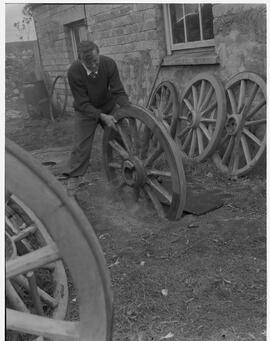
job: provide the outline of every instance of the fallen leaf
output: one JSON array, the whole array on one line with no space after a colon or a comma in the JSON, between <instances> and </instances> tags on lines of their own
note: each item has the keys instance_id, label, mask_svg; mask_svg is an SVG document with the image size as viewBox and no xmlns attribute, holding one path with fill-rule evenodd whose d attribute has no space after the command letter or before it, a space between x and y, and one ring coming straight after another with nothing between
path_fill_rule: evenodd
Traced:
<instances>
[{"instance_id":1,"label":"fallen leaf","mask_svg":"<svg viewBox=\"0 0 270 341\"><path fill-rule=\"evenodd\" d=\"M162 289L161 292L163 296L168 296L168 289Z\"/></svg>"},{"instance_id":2,"label":"fallen leaf","mask_svg":"<svg viewBox=\"0 0 270 341\"><path fill-rule=\"evenodd\" d=\"M119 259L118 257L117 260L115 262L108 266L108 268L111 268L112 267L120 264Z\"/></svg>"},{"instance_id":3,"label":"fallen leaf","mask_svg":"<svg viewBox=\"0 0 270 341\"><path fill-rule=\"evenodd\" d=\"M174 334L170 332L165 336L160 338L160 340L164 339L168 339L174 337Z\"/></svg>"}]
</instances>

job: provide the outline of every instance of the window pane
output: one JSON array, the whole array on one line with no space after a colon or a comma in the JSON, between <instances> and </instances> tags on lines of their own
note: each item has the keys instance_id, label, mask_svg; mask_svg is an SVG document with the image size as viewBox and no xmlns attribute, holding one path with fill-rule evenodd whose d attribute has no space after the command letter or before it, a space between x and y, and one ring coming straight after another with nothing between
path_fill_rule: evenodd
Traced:
<instances>
[{"instance_id":1,"label":"window pane","mask_svg":"<svg viewBox=\"0 0 270 341\"><path fill-rule=\"evenodd\" d=\"M203 35L203 39L205 40L214 38L213 31L213 19L212 8L212 4L201 4L201 13L202 19Z\"/></svg>"},{"instance_id":2,"label":"window pane","mask_svg":"<svg viewBox=\"0 0 270 341\"><path fill-rule=\"evenodd\" d=\"M195 41L200 41L200 28L199 17L198 4L184 4L185 12L185 16L187 35L187 40L188 42Z\"/></svg>"},{"instance_id":3,"label":"window pane","mask_svg":"<svg viewBox=\"0 0 270 341\"><path fill-rule=\"evenodd\" d=\"M171 19L172 39L174 44L178 43L182 43L185 42L184 26L183 15L183 5L178 5L172 4L169 6L170 10Z\"/></svg>"}]
</instances>

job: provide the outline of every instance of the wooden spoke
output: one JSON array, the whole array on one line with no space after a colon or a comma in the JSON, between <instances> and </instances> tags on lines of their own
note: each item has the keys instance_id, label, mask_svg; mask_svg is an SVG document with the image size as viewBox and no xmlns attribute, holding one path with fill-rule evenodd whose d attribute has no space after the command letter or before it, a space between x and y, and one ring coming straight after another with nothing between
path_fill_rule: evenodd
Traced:
<instances>
[{"instance_id":1,"label":"wooden spoke","mask_svg":"<svg viewBox=\"0 0 270 341\"><path fill-rule=\"evenodd\" d=\"M80 340L79 327L79 322L72 322L56 320L45 317L40 316L17 311L9 309L6 310L7 329L27 334L41 336L54 339L66 341L70 340L71 341Z\"/></svg>"},{"instance_id":2,"label":"wooden spoke","mask_svg":"<svg viewBox=\"0 0 270 341\"><path fill-rule=\"evenodd\" d=\"M258 84L254 83L252 88L251 91L250 95L248 99L248 101L246 105L246 110L248 110L252 104L254 100L259 89L259 85Z\"/></svg>"},{"instance_id":3,"label":"wooden spoke","mask_svg":"<svg viewBox=\"0 0 270 341\"><path fill-rule=\"evenodd\" d=\"M15 236L19 234L20 234L20 229L14 224L13 224L9 218L5 216L5 221L7 225L14 234ZM34 250L30 243L29 242L29 241L24 238L22 239L21 240L21 241L29 252L33 251Z\"/></svg>"},{"instance_id":4,"label":"wooden spoke","mask_svg":"<svg viewBox=\"0 0 270 341\"><path fill-rule=\"evenodd\" d=\"M35 275L33 271L26 273L26 276L29 283L29 287L33 302L34 302L34 306L37 314L43 316L44 314L44 313L41 301L40 302L40 297L38 292L37 287Z\"/></svg>"},{"instance_id":5,"label":"wooden spoke","mask_svg":"<svg viewBox=\"0 0 270 341\"><path fill-rule=\"evenodd\" d=\"M25 304L21 298L18 294L9 280L6 280L6 286L5 288L8 301L9 301L13 308L19 311L25 312L29 312Z\"/></svg>"},{"instance_id":6,"label":"wooden spoke","mask_svg":"<svg viewBox=\"0 0 270 341\"><path fill-rule=\"evenodd\" d=\"M203 79L201 82L200 92L199 96L198 105L197 104L198 109L200 109L203 98L205 93L206 81Z\"/></svg>"},{"instance_id":7,"label":"wooden spoke","mask_svg":"<svg viewBox=\"0 0 270 341\"><path fill-rule=\"evenodd\" d=\"M113 140L114 141L110 141L110 146L124 159L128 159L129 155L128 153L117 141Z\"/></svg>"},{"instance_id":8,"label":"wooden spoke","mask_svg":"<svg viewBox=\"0 0 270 341\"><path fill-rule=\"evenodd\" d=\"M194 108L188 99L184 98L186 99L183 100L184 102L188 108L190 112L193 112L194 110Z\"/></svg>"},{"instance_id":9,"label":"wooden spoke","mask_svg":"<svg viewBox=\"0 0 270 341\"><path fill-rule=\"evenodd\" d=\"M135 154L138 155L139 155L140 149L140 140L138 131L137 124L135 119L129 118L129 123L130 129L132 140L133 145L135 150Z\"/></svg>"},{"instance_id":10,"label":"wooden spoke","mask_svg":"<svg viewBox=\"0 0 270 341\"><path fill-rule=\"evenodd\" d=\"M188 132L192 130L190 126L185 127L178 135L177 133L177 138L181 139L181 138L187 134Z\"/></svg>"},{"instance_id":11,"label":"wooden spoke","mask_svg":"<svg viewBox=\"0 0 270 341\"><path fill-rule=\"evenodd\" d=\"M217 120L213 118L206 118L202 117L201 120L202 123L209 123L213 124L217 122Z\"/></svg>"},{"instance_id":12,"label":"wooden spoke","mask_svg":"<svg viewBox=\"0 0 270 341\"><path fill-rule=\"evenodd\" d=\"M147 158L144 163L144 166L147 167L151 167L151 166L153 163L163 152L162 148L159 145Z\"/></svg>"},{"instance_id":13,"label":"wooden spoke","mask_svg":"<svg viewBox=\"0 0 270 341\"><path fill-rule=\"evenodd\" d=\"M193 130L192 135L192 139L190 148L189 152L188 156L189 154L189 157L192 157L194 155L197 142L197 137L196 132L197 131Z\"/></svg>"},{"instance_id":14,"label":"wooden spoke","mask_svg":"<svg viewBox=\"0 0 270 341\"><path fill-rule=\"evenodd\" d=\"M129 138L124 130L123 128L122 130L121 123L117 123L119 124L116 124L117 129L120 135L125 148L128 152L130 154L132 154L132 148L131 143L129 139Z\"/></svg>"},{"instance_id":15,"label":"wooden spoke","mask_svg":"<svg viewBox=\"0 0 270 341\"><path fill-rule=\"evenodd\" d=\"M242 79L240 85L239 97L238 102L237 112L240 113L242 111L244 104L246 92L246 81Z\"/></svg>"},{"instance_id":16,"label":"wooden spoke","mask_svg":"<svg viewBox=\"0 0 270 341\"><path fill-rule=\"evenodd\" d=\"M206 115L212 111L217 107L217 103L216 101L214 102L207 108L203 111L201 112L201 116L205 116Z\"/></svg>"},{"instance_id":17,"label":"wooden spoke","mask_svg":"<svg viewBox=\"0 0 270 341\"><path fill-rule=\"evenodd\" d=\"M199 127L210 142L211 139L210 133L209 131L203 123L201 122L199 125Z\"/></svg>"},{"instance_id":18,"label":"wooden spoke","mask_svg":"<svg viewBox=\"0 0 270 341\"><path fill-rule=\"evenodd\" d=\"M241 137L241 143L243 150L247 165L248 164L251 162L251 155L249 149L248 143L246 138L243 134Z\"/></svg>"},{"instance_id":19,"label":"wooden spoke","mask_svg":"<svg viewBox=\"0 0 270 341\"><path fill-rule=\"evenodd\" d=\"M247 120L251 119L262 107L266 105L266 101L267 100L263 99L248 113L247 118Z\"/></svg>"},{"instance_id":20,"label":"wooden spoke","mask_svg":"<svg viewBox=\"0 0 270 341\"><path fill-rule=\"evenodd\" d=\"M178 120L181 120L188 121L188 117L186 116L180 116L179 115Z\"/></svg>"},{"instance_id":21,"label":"wooden spoke","mask_svg":"<svg viewBox=\"0 0 270 341\"><path fill-rule=\"evenodd\" d=\"M161 202L167 205L170 205L172 201L172 197L168 191L162 186L161 185L158 181L154 180L154 179L152 180L148 178L147 180L147 184L155 191L160 199Z\"/></svg>"},{"instance_id":22,"label":"wooden spoke","mask_svg":"<svg viewBox=\"0 0 270 341\"><path fill-rule=\"evenodd\" d=\"M231 155L234 145L234 138L235 137L231 136L228 144L224 154L222 158L222 163L225 164L226 164L228 160ZM228 138L229 138L229 135L225 136Z\"/></svg>"},{"instance_id":23,"label":"wooden spoke","mask_svg":"<svg viewBox=\"0 0 270 341\"><path fill-rule=\"evenodd\" d=\"M197 90L195 86L196 85L192 85L192 90L193 102L193 106L195 110L197 110L198 102L198 97Z\"/></svg>"},{"instance_id":24,"label":"wooden spoke","mask_svg":"<svg viewBox=\"0 0 270 341\"><path fill-rule=\"evenodd\" d=\"M183 151L186 150L187 147L191 140L193 134L193 130L191 129L190 129L182 145L182 149Z\"/></svg>"},{"instance_id":25,"label":"wooden spoke","mask_svg":"<svg viewBox=\"0 0 270 341\"><path fill-rule=\"evenodd\" d=\"M263 145L262 144L262 140L261 142L255 135L251 133L248 129L244 128L243 131L243 133L247 136L254 142L259 146Z\"/></svg>"},{"instance_id":26,"label":"wooden spoke","mask_svg":"<svg viewBox=\"0 0 270 341\"><path fill-rule=\"evenodd\" d=\"M20 257L11 260L7 262L6 267L6 277L9 278L20 274L25 273L41 266L55 261L60 258L59 252L57 247L54 243L49 245Z\"/></svg>"},{"instance_id":27,"label":"wooden spoke","mask_svg":"<svg viewBox=\"0 0 270 341\"><path fill-rule=\"evenodd\" d=\"M213 155L213 159L217 167L224 173L236 176L240 176L245 175L252 170L264 155L266 146L266 129L262 126L266 124L266 110L261 110L266 104L266 84L264 80L255 73L245 71L237 74L228 81L225 88L232 107L232 113L228 113L226 117L235 119L234 129L229 132L233 136L228 140L226 136L220 142L220 149ZM225 162L229 157L231 151L231 156L228 164ZM234 139L234 145L231 149L232 139ZM225 150L225 154L222 156L223 150ZM237 107L235 99L237 96ZM229 142L228 146L224 145Z\"/></svg>"},{"instance_id":28,"label":"wooden spoke","mask_svg":"<svg viewBox=\"0 0 270 341\"><path fill-rule=\"evenodd\" d=\"M203 142L203 138L200 128L197 128L196 130L198 145L198 149L200 154L202 153L204 149Z\"/></svg>"},{"instance_id":29,"label":"wooden spoke","mask_svg":"<svg viewBox=\"0 0 270 341\"><path fill-rule=\"evenodd\" d=\"M201 111L207 106L214 92L214 88L211 86L210 86L203 102L200 108Z\"/></svg>"},{"instance_id":30,"label":"wooden spoke","mask_svg":"<svg viewBox=\"0 0 270 341\"><path fill-rule=\"evenodd\" d=\"M25 238L30 234L32 234L36 232L37 231L37 227L35 225L31 225L27 227L17 234L12 238L14 241L15 242L19 241Z\"/></svg>"},{"instance_id":31,"label":"wooden spoke","mask_svg":"<svg viewBox=\"0 0 270 341\"><path fill-rule=\"evenodd\" d=\"M230 137L231 136L226 133L224 137L222 139L220 143L220 145L222 145L223 146L226 141L230 138Z\"/></svg>"},{"instance_id":32,"label":"wooden spoke","mask_svg":"<svg viewBox=\"0 0 270 341\"><path fill-rule=\"evenodd\" d=\"M162 177L171 178L172 175L170 171L166 171L155 169L149 169L151 170L147 170L147 175L151 176L152 175L157 177L162 176Z\"/></svg>"},{"instance_id":33,"label":"wooden spoke","mask_svg":"<svg viewBox=\"0 0 270 341\"><path fill-rule=\"evenodd\" d=\"M158 214L161 218L165 218L165 213L163 208L160 202L149 186L147 184L144 186L144 190L149 197L152 202L154 206L154 207L158 213Z\"/></svg>"},{"instance_id":34,"label":"wooden spoke","mask_svg":"<svg viewBox=\"0 0 270 341\"><path fill-rule=\"evenodd\" d=\"M266 124L266 118L262 119L261 119L250 121L246 121L245 123L245 127L255 126L259 125Z\"/></svg>"},{"instance_id":35,"label":"wooden spoke","mask_svg":"<svg viewBox=\"0 0 270 341\"><path fill-rule=\"evenodd\" d=\"M43 290L41 288L37 287L37 290L38 294L42 300L53 308L57 307L58 303L57 300L48 294ZM17 282L27 290L30 291L30 287L27 279L22 275L19 275L13 278Z\"/></svg>"},{"instance_id":36,"label":"wooden spoke","mask_svg":"<svg viewBox=\"0 0 270 341\"><path fill-rule=\"evenodd\" d=\"M232 112L232 114L236 115L237 113L237 107L235 97L233 91L230 89L227 90L227 91L230 101Z\"/></svg>"},{"instance_id":37,"label":"wooden spoke","mask_svg":"<svg viewBox=\"0 0 270 341\"><path fill-rule=\"evenodd\" d=\"M111 162L108 164L110 168L119 169L123 168L122 167L119 163L115 162Z\"/></svg>"},{"instance_id":38,"label":"wooden spoke","mask_svg":"<svg viewBox=\"0 0 270 341\"><path fill-rule=\"evenodd\" d=\"M142 159L145 159L147 154L149 150L150 141L152 136L153 135L151 131L148 127L144 125L144 127L141 138L141 155L140 155Z\"/></svg>"}]
</instances>

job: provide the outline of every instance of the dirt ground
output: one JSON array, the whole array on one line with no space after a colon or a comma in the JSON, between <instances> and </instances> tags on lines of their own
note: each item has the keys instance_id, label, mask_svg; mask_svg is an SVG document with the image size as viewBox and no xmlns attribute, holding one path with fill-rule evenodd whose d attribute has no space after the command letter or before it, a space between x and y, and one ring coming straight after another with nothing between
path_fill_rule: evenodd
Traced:
<instances>
[{"instance_id":1,"label":"dirt ground","mask_svg":"<svg viewBox=\"0 0 270 341\"><path fill-rule=\"evenodd\" d=\"M102 165L101 143L102 139L101 129L97 131L95 141L92 162L87 175L90 183L78 192L78 201L96 232L104 251L111 277L114 295L114 341L140 341L159 340L186 341L217 341L221 340L238 341L266 340L266 181L263 172L252 174L247 177L232 181L221 175L210 161L197 165L184 165L188 184L197 184L222 195L225 203L222 207L200 216L185 214L178 222L170 222L159 218L155 212L141 202L136 205L127 199L125 202L115 195L107 184ZM72 118L65 118L58 122L29 118L22 103L6 106L6 136L30 151L55 147L65 147L69 150L72 140ZM18 110L23 114L18 118L12 116L10 110Z\"/></svg>"}]
</instances>

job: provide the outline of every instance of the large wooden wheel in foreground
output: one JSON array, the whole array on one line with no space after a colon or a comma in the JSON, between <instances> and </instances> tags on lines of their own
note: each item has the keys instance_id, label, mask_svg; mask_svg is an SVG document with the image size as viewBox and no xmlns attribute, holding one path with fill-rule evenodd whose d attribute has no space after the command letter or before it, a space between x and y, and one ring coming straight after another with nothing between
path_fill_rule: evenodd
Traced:
<instances>
[{"instance_id":1,"label":"large wooden wheel in foreground","mask_svg":"<svg viewBox=\"0 0 270 341\"><path fill-rule=\"evenodd\" d=\"M213 159L216 165L222 172L231 176L239 176L247 174L261 159L265 153L266 143L266 83L259 75L249 72L240 72L231 78L225 86L227 98L227 114L225 126L222 137L220 141L219 148L213 156Z\"/></svg>"},{"instance_id":2,"label":"large wooden wheel in foreground","mask_svg":"<svg viewBox=\"0 0 270 341\"><path fill-rule=\"evenodd\" d=\"M28 313L33 312L42 316L48 316L61 320L65 318L67 312L68 300L68 286L66 273L62 261L57 261L49 264L44 264L32 271L12 277L6 281L6 307ZM43 225L30 209L25 206L21 200L12 194L7 196L6 200L5 215L5 241L6 261L27 255L34 251L51 244L53 241ZM7 340L20 340L20 334L8 331L7 334ZM27 339L31 340L34 338L30 337Z\"/></svg>"},{"instance_id":3,"label":"large wooden wheel in foreground","mask_svg":"<svg viewBox=\"0 0 270 341\"><path fill-rule=\"evenodd\" d=\"M142 198L148 200L152 203L160 217L166 217L171 220L175 220L181 217L184 208L186 196L186 182L180 152L163 123L157 120L150 111L142 107L134 105L118 109L115 114L117 132L113 129L106 128L104 132L103 143L103 154L106 173L108 178L118 189L130 191L136 200Z\"/></svg>"},{"instance_id":4,"label":"large wooden wheel in foreground","mask_svg":"<svg viewBox=\"0 0 270 341\"><path fill-rule=\"evenodd\" d=\"M187 159L198 161L202 161L209 157L215 150L219 141L225 121L226 103L225 92L221 83L212 73L200 73L192 79L186 86L181 97L180 102L179 116L174 121L172 125L173 137L175 134L175 140Z\"/></svg>"},{"instance_id":5,"label":"large wooden wheel in foreground","mask_svg":"<svg viewBox=\"0 0 270 341\"><path fill-rule=\"evenodd\" d=\"M112 314L112 296L109 276L103 254L95 234L90 224L77 204L67 196L62 185L25 151L7 139L6 144L6 198L15 198L21 207L28 208L44 228L49 236L47 243L35 250L16 256L13 239L6 235L6 254L6 282L11 283L13 279L51 264L62 259L67 266L71 275L73 283L78 292L79 312L79 321L67 321L41 316L35 313L8 308L6 312L6 328L13 331L60 340L80 340L107 341L111 339Z\"/></svg>"}]
</instances>

